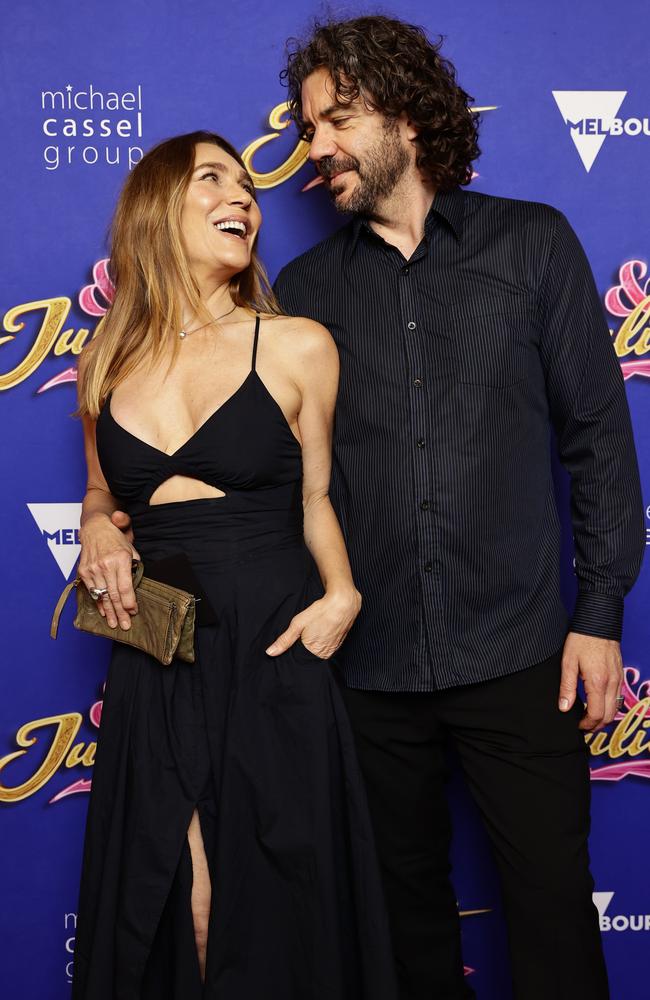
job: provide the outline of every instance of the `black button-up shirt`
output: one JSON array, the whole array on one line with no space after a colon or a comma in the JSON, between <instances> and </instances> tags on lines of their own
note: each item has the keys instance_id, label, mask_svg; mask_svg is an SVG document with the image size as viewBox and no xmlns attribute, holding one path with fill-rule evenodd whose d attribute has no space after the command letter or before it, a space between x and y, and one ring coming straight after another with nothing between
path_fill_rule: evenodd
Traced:
<instances>
[{"instance_id":1,"label":"black button-up shirt","mask_svg":"<svg viewBox=\"0 0 650 1000\"><path fill-rule=\"evenodd\" d=\"M340 352L341 378L336 412L331 498L343 529L356 583L364 597L362 611L337 658L351 687L392 691L429 691L501 676L543 660L561 646L569 623L560 596L560 534L551 467L551 427L555 432L560 459L571 475L571 503L578 596L571 623L573 631L620 639L624 596L638 574L644 545L643 517L637 464L622 377L587 260L565 217L548 206L460 191L437 195L426 220L424 238L408 261L359 218L282 269L274 288L285 311L317 320L331 330Z\"/></svg>"}]
</instances>

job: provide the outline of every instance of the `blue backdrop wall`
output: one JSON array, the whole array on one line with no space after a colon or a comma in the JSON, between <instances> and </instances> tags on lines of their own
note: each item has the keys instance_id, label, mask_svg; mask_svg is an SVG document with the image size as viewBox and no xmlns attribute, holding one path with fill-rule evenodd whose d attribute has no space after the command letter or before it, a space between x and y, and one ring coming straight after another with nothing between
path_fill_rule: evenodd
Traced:
<instances>
[{"instance_id":1,"label":"blue backdrop wall","mask_svg":"<svg viewBox=\"0 0 650 1000\"><path fill-rule=\"evenodd\" d=\"M110 292L105 273L105 234L118 189L141 152L163 137L200 128L219 130L248 155L259 178L264 225L261 250L271 273L340 224L320 187L303 190L313 176L293 128L285 128L281 108L285 95L278 81L286 37L300 32L319 8L307 0L237 0L226 5L204 0L110 3L33 0L3 11L1 187L2 191L0 375L2 666L0 673L0 951L3 996L53 1000L68 998L74 951L76 895L84 823L108 648L65 625L57 645L47 638L51 610L78 557L78 521L84 481L80 426L73 418L75 357L102 317ZM587 248L626 379L646 496L650 488L650 286L647 273L650 233L647 181L650 141L645 0L629 0L623 9L612 0L536 3L400 0L389 11L447 37L446 52L457 65L461 83L485 111L476 189L497 194L549 202L565 212ZM626 708L608 732L591 740L594 802L591 846L601 922L615 1000L650 997L645 961L650 933L650 896L644 851L650 811L650 655L648 651L648 566L627 603L623 651L627 677ZM468 972L481 1000L506 1000L510 995L498 888L481 826L460 781L452 789L456 830L454 861ZM566 599L572 601L570 530L566 529ZM467 329L464 350L473 351L472 330ZM558 476L558 488L564 504L567 484ZM335 11L359 13L364 6Z\"/></svg>"}]
</instances>

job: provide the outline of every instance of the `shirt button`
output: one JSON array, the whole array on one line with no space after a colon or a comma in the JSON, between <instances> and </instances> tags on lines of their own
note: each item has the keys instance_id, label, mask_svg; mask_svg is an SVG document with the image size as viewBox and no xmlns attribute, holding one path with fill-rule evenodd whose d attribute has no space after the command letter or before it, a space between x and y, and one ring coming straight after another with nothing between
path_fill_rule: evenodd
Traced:
<instances>
[{"instance_id":1,"label":"shirt button","mask_svg":"<svg viewBox=\"0 0 650 1000\"><path fill-rule=\"evenodd\" d=\"M421 501L420 506L423 511L429 510L430 508L430 502L426 499Z\"/></svg>"},{"instance_id":2,"label":"shirt button","mask_svg":"<svg viewBox=\"0 0 650 1000\"><path fill-rule=\"evenodd\" d=\"M402 270L403 275L408 276L410 270L408 266L405 266Z\"/></svg>"},{"instance_id":3,"label":"shirt button","mask_svg":"<svg viewBox=\"0 0 650 1000\"><path fill-rule=\"evenodd\" d=\"M416 443L417 447L421 449L425 447L425 439L423 438L419 438Z\"/></svg>"},{"instance_id":4,"label":"shirt button","mask_svg":"<svg viewBox=\"0 0 650 1000\"><path fill-rule=\"evenodd\" d=\"M422 387L423 383L422 379L420 378L414 378L412 383L414 387L418 388Z\"/></svg>"},{"instance_id":5,"label":"shirt button","mask_svg":"<svg viewBox=\"0 0 650 1000\"><path fill-rule=\"evenodd\" d=\"M424 571L428 573L432 572L432 562L428 562L424 564Z\"/></svg>"},{"instance_id":6,"label":"shirt button","mask_svg":"<svg viewBox=\"0 0 650 1000\"><path fill-rule=\"evenodd\" d=\"M412 331L416 329L416 323L413 321L408 321L407 326L408 330Z\"/></svg>"}]
</instances>

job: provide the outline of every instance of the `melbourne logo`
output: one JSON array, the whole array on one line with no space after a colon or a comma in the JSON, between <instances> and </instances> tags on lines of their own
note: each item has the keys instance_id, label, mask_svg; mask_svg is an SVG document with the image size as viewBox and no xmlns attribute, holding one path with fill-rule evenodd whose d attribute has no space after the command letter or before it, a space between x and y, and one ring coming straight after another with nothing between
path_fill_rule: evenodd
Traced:
<instances>
[{"instance_id":1,"label":"melbourne logo","mask_svg":"<svg viewBox=\"0 0 650 1000\"><path fill-rule=\"evenodd\" d=\"M593 893L593 901L598 911L601 932L650 931L650 914L622 914L612 915L607 913L615 894L611 891Z\"/></svg>"},{"instance_id":2,"label":"melbourne logo","mask_svg":"<svg viewBox=\"0 0 650 1000\"><path fill-rule=\"evenodd\" d=\"M28 503L27 506L65 579L69 577L80 553L79 527L82 503Z\"/></svg>"},{"instance_id":3,"label":"melbourne logo","mask_svg":"<svg viewBox=\"0 0 650 1000\"><path fill-rule=\"evenodd\" d=\"M565 123L569 127L571 137L586 171L590 171L607 136L636 136L641 135L650 136L650 118L632 118L624 119L616 117L628 91L553 91L552 93Z\"/></svg>"}]
</instances>

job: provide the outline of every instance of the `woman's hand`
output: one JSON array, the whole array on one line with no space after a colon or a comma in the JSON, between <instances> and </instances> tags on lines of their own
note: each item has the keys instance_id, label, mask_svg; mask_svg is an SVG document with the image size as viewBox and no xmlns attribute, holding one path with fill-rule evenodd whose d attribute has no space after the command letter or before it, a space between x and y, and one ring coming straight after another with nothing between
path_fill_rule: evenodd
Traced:
<instances>
[{"instance_id":1,"label":"woman's hand","mask_svg":"<svg viewBox=\"0 0 650 1000\"><path fill-rule=\"evenodd\" d=\"M81 543L81 554L78 570L79 576L87 588L107 589L108 593L97 602L99 610L111 628L116 628L118 623L124 631L131 627L131 616L137 613L137 602L132 582L132 559L139 559L139 555L122 530L104 513L96 513L85 519L80 531ZM119 512L115 512L112 517L115 522Z\"/></svg>"},{"instance_id":2,"label":"woman's hand","mask_svg":"<svg viewBox=\"0 0 650 1000\"><path fill-rule=\"evenodd\" d=\"M286 630L267 648L266 653L271 656L276 656L286 652L298 639L314 655L325 660L330 658L340 647L360 611L362 598L359 592L353 588L326 593L324 597L314 602L294 617Z\"/></svg>"}]
</instances>

